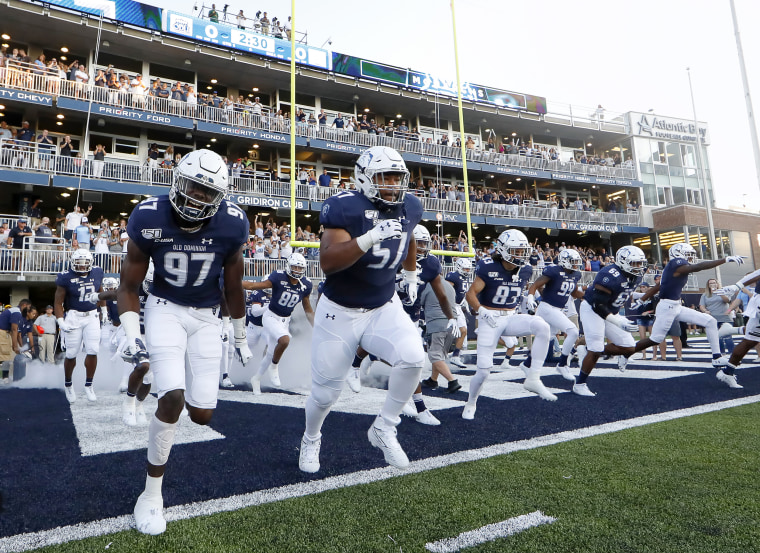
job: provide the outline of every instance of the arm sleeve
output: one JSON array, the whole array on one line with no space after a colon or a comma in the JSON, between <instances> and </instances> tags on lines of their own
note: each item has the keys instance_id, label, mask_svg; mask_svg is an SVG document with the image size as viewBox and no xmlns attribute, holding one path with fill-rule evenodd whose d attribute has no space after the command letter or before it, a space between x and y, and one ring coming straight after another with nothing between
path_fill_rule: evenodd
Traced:
<instances>
[{"instance_id":1,"label":"arm sleeve","mask_svg":"<svg viewBox=\"0 0 760 553\"><path fill-rule=\"evenodd\" d=\"M591 305L594 312L604 319L611 313L609 306L609 301L612 295L608 292L602 291L597 288L593 289Z\"/></svg>"}]
</instances>

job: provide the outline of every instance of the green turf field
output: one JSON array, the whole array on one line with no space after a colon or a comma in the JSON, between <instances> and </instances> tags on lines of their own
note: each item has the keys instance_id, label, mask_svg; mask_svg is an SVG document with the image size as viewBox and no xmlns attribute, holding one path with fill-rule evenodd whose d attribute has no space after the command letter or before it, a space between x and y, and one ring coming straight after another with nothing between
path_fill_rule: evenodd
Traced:
<instances>
[{"instance_id":1,"label":"green turf field","mask_svg":"<svg viewBox=\"0 0 760 553\"><path fill-rule=\"evenodd\" d=\"M43 549L52 552L296 552L425 552L425 544L538 510L557 521L466 550L473 552L706 552L751 552L760 550L760 457L758 450L760 427L760 403L710 413L425 472L222 514L170 523L165 534L156 538L140 535L134 530Z\"/></svg>"}]
</instances>

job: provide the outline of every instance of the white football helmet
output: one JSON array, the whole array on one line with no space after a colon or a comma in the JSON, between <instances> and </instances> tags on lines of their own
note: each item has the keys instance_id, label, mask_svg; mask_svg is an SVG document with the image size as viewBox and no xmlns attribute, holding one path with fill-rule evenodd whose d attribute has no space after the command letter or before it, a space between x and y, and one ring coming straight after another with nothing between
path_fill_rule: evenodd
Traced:
<instances>
[{"instance_id":1,"label":"white football helmet","mask_svg":"<svg viewBox=\"0 0 760 553\"><path fill-rule=\"evenodd\" d=\"M289 277L296 279L300 279L305 276L307 265L306 261L303 255L299 253L292 253L287 259L287 267L286 272Z\"/></svg>"},{"instance_id":2,"label":"white football helmet","mask_svg":"<svg viewBox=\"0 0 760 553\"><path fill-rule=\"evenodd\" d=\"M468 258L458 258L455 262L455 270L460 273L464 277L469 279L472 275L474 270L472 264L471 260Z\"/></svg>"},{"instance_id":3,"label":"white football helmet","mask_svg":"<svg viewBox=\"0 0 760 553\"><path fill-rule=\"evenodd\" d=\"M429 231L422 225L418 223L413 230L413 234L417 249L417 259L419 260L426 257L432 246L432 240Z\"/></svg>"},{"instance_id":4,"label":"white football helmet","mask_svg":"<svg viewBox=\"0 0 760 553\"><path fill-rule=\"evenodd\" d=\"M356 160L354 178L357 189L365 195L379 207L388 209L403 203L405 194L408 188L410 174L401 155L394 149L383 146L376 146L368 149ZM391 190L393 194L392 199L388 200L381 197L381 189L386 191ZM386 181L386 175L395 175L399 177L398 182Z\"/></svg>"},{"instance_id":5,"label":"white football helmet","mask_svg":"<svg viewBox=\"0 0 760 553\"><path fill-rule=\"evenodd\" d=\"M678 258L687 260L689 264L697 262L697 251L688 243L676 243L669 250L669 258L670 260Z\"/></svg>"},{"instance_id":6,"label":"white football helmet","mask_svg":"<svg viewBox=\"0 0 760 553\"><path fill-rule=\"evenodd\" d=\"M631 275L637 276L641 276L646 272L648 264L644 252L639 248L635 246L624 246L617 251L615 263L625 272Z\"/></svg>"},{"instance_id":7,"label":"white football helmet","mask_svg":"<svg viewBox=\"0 0 760 553\"><path fill-rule=\"evenodd\" d=\"M526 236L520 230L510 229L501 233L498 238L495 245L496 252L500 255L503 260L518 266L525 264L528 260L532 249Z\"/></svg>"},{"instance_id":8,"label":"white football helmet","mask_svg":"<svg viewBox=\"0 0 760 553\"><path fill-rule=\"evenodd\" d=\"M561 267L570 271L578 271L582 270L583 264L582 258L576 250L570 249L565 249L558 254L557 264Z\"/></svg>"},{"instance_id":9,"label":"white football helmet","mask_svg":"<svg viewBox=\"0 0 760 553\"><path fill-rule=\"evenodd\" d=\"M86 274L90 272L94 263L92 254L88 250L82 249L76 249L71 255L70 262L70 266L73 271L80 274Z\"/></svg>"},{"instance_id":10,"label":"white football helmet","mask_svg":"<svg viewBox=\"0 0 760 553\"><path fill-rule=\"evenodd\" d=\"M180 161L174 171L172 184L169 194L170 202L180 217L188 221L197 222L205 220L213 216L217 211L228 190L228 169L221 156L210 150L202 149L186 154Z\"/></svg>"},{"instance_id":11,"label":"white football helmet","mask_svg":"<svg viewBox=\"0 0 760 553\"><path fill-rule=\"evenodd\" d=\"M102 287L104 291L109 291L118 289L119 283L119 279L112 277L105 277L102 282Z\"/></svg>"},{"instance_id":12,"label":"white football helmet","mask_svg":"<svg viewBox=\"0 0 760 553\"><path fill-rule=\"evenodd\" d=\"M152 291L153 282L154 278L154 264L152 259L151 259L146 273L142 284L144 292L149 295Z\"/></svg>"}]
</instances>

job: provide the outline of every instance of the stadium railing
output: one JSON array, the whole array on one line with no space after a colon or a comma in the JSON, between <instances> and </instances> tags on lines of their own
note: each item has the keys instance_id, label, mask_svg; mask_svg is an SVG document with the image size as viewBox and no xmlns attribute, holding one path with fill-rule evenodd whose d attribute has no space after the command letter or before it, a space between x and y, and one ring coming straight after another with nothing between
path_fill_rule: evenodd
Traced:
<instances>
[{"instance_id":1,"label":"stadium railing","mask_svg":"<svg viewBox=\"0 0 760 553\"><path fill-rule=\"evenodd\" d=\"M92 99L95 103L146 111L158 114L177 116L238 127L283 133L290 133L290 121L275 116L267 109L262 109L262 115L253 114L251 106L235 104L230 109L193 105L183 101L112 90L94 85L92 75L88 84L61 79L58 75L38 69L35 65L16 62L5 70L0 85L11 88L15 88L83 100ZM454 147L422 142L418 135L396 131L392 137L360 132L354 132L305 123L297 123L296 135L308 138L318 138L363 147L378 145L390 146L400 151L457 160L461 158L461 149ZM537 169L583 175L591 175L608 178L635 179L636 173L634 167L590 165L567 161L548 161L539 156L506 154L476 149L468 149L466 155L469 160L486 162L506 167Z\"/></svg>"}]
</instances>

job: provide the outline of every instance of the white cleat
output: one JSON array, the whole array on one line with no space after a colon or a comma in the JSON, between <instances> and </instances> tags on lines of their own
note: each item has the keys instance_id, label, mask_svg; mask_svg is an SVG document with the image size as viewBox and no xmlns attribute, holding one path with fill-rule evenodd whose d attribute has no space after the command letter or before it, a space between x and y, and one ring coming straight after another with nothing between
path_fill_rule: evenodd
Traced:
<instances>
[{"instance_id":1,"label":"white cleat","mask_svg":"<svg viewBox=\"0 0 760 553\"><path fill-rule=\"evenodd\" d=\"M736 389L743 389L743 386L738 383L735 375L726 374L723 370L719 370L716 375L716 378L727 385L729 388Z\"/></svg>"},{"instance_id":2,"label":"white cleat","mask_svg":"<svg viewBox=\"0 0 760 553\"><path fill-rule=\"evenodd\" d=\"M135 398L131 398L127 396L124 399L122 403L122 422L126 425L132 427L137 426Z\"/></svg>"},{"instance_id":3,"label":"white cleat","mask_svg":"<svg viewBox=\"0 0 760 553\"><path fill-rule=\"evenodd\" d=\"M260 378L258 375L254 375L250 380L252 388L252 391L254 395L261 395L262 393L261 391Z\"/></svg>"},{"instance_id":4,"label":"white cleat","mask_svg":"<svg viewBox=\"0 0 760 553\"><path fill-rule=\"evenodd\" d=\"M144 426L148 424L148 420L145 412L143 402L137 401L134 409L135 417L136 424L140 426Z\"/></svg>"},{"instance_id":5,"label":"white cleat","mask_svg":"<svg viewBox=\"0 0 760 553\"><path fill-rule=\"evenodd\" d=\"M98 400L97 399L96 395L92 386L86 386L85 388L85 392L87 399L91 402L95 402Z\"/></svg>"},{"instance_id":6,"label":"white cleat","mask_svg":"<svg viewBox=\"0 0 760 553\"><path fill-rule=\"evenodd\" d=\"M625 372L627 367L628 361L629 360L626 356L622 355L619 355L617 360L618 368L620 372Z\"/></svg>"},{"instance_id":7,"label":"white cleat","mask_svg":"<svg viewBox=\"0 0 760 553\"><path fill-rule=\"evenodd\" d=\"M346 380L348 385L352 392L357 393L361 392L360 371L358 368L352 368L349 372Z\"/></svg>"},{"instance_id":8,"label":"white cleat","mask_svg":"<svg viewBox=\"0 0 760 553\"><path fill-rule=\"evenodd\" d=\"M418 414L416 408L413 404L413 402L407 402L404 406L402 412L402 414L408 417L416 418Z\"/></svg>"},{"instance_id":9,"label":"white cleat","mask_svg":"<svg viewBox=\"0 0 760 553\"><path fill-rule=\"evenodd\" d=\"M475 415L476 409L476 405L465 404L464 409L462 413L462 418L468 420L473 420Z\"/></svg>"},{"instance_id":10,"label":"white cleat","mask_svg":"<svg viewBox=\"0 0 760 553\"><path fill-rule=\"evenodd\" d=\"M127 392L128 388L128 378L122 378L119 385L118 389L119 393L123 393Z\"/></svg>"},{"instance_id":11,"label":"white cleat","mask_svg":"<svg viewBox=\"0 0 760 553\"><path fill-rule=\"evenodd\" d=\"M440 425L441 423L432 413L428 408L426 410L417 414L416 418L417 422L427 425L436 426Z\"/></svg>"},{"instance_id":12,"label":"white cleat","mask_svg":"<svg viewBox=\"0 0 760 553\"><path fill-rule=\"evenodd\" d=\"M320 470L319 456L321 444L321 437L313 441L308 439L304 436L302 439L299 458L299 469L304 472L311 473L316 473Z\"/></svg>"},{"instance_id":13,"label":"white cleat","mask_svg":"<svg viewBox=\"0 0 760 553\"><path fill-rule=\"evenodd\" d=\"M272 367L269 372L270 380L273 387L280 388L281 386L281 382L279 374L279 369Z\"/></svg>"},{"instance_id":14,"label":"white cleat","mask_svg":"<svg viewBox=\"0 0 760 553\"><path fill-rule=\"evenodd\" d=\"M523 384L525 389L536 394L543 399L549 401L557 401L557 396L548 390L537 375L526 378Z\"/></svg>"},{"instance_id":15,"label":"white cleat","mask_svg":"<svg viewBox=\"0 0 760 553\"><path fill-rule=\"evenodd\" d=\"M222 387L227 388L233 388L234 386L228 375L227 377L226 377L222 380L221 385Z\"/></svg>"},{"instance_id":16,"label":"white cleat","mask_svg":"<svg viewBox=\"0 0 760 553\"><path fill-rule=\"evenodd\" d=\"M572 374L570 368L566 365L557 365L556 370L565 380L571 381L575 382L575 378Z\"/></svg>"},{"instance_id":17,"label":"white cleat","mask_svg":"<svg viewBox=\"0 0 760 553\"><path fill-rule=\"evenodd\" d=\"M135 521L137 530L143 534L156 535L163 533L166 529L166 522L163 515L163 501L161 496L148 496L144 491L139 497L135 506L134 513Z\"/></svg>"},{"instance_id":18,"label":"white cleat","mask_svg":"<svg viewBox=\"0 0 760 553\"><path fill-rule=\"evenodd\" d=\"M467 366L461 359L461 355L457 355L455 356L451 356L449 360L452 364L460 368L466 368Z\"/></svg>"},{"instance_id":19,"label":"white cleat","mask_svg":"<svg viewBox=\"0 0 760 553\"><path fill-rule=\"evenodd\" d=\"M721 367L725 366L729 364L729 356L722 356L722 357L715 359L712 360L712 366L715 367Z\"/></svg>"},{"instance_id":20,"label":"white cleat","mask_svg":"<svg viewBox=\"0 0 760 553\"><path fill-rule=\"evenodd\" d=\"M409 460L399 443L396 436L397 432L396 426L389 426L378 417L368 431L368 437L370 444L379 449L383 452L385 460L389 465L399 469L403 469L409 467Z\"/></svg>"},{"instance_id":21,"label":"white cleat","mask_svg":"<svg viewBox=\"0 0 760 553\"><path fill-rule=\"evenodd\" d=\"M76 394L73 388L73 386L64 387L66 398L70 404L71 404L75 403L76 399Z\"/></svg>"},{"instance_id":22,"label":"white cleat","mask_svg":"<svg viewBox=\"0 0 760 553\"><path fill-rule=\"evenodd\" d=\"M595 397L596 394L589 389L586 383L576 384L572 387L572 392L578 395L589 397Z\"/></svg>"}]
</instances>

